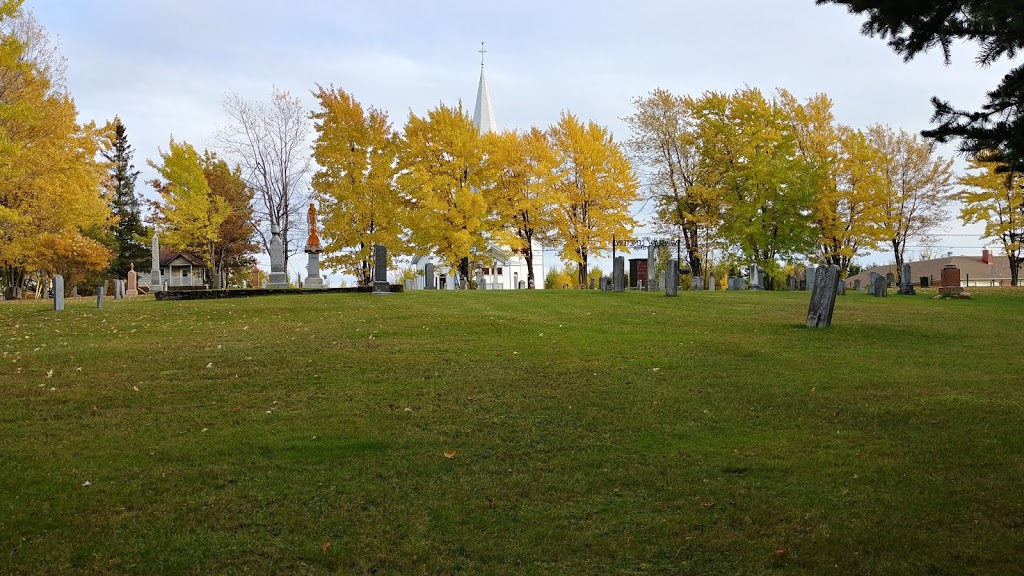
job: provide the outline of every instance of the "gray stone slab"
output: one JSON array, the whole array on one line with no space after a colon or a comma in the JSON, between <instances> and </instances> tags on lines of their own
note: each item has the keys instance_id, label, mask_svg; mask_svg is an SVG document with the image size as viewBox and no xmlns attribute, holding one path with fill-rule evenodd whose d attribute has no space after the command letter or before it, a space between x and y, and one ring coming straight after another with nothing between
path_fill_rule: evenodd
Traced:
<instances>
[{"instance_id":1,"label":"gray stone slab","mask_svg":"<svg viewBox=\"0 0 1024 576\"><path fill-rule=\"evenodd\" d=\"M306 289L321 289L325 288L325 284L320 274L320 252L315 250L307 250L307 276L303 283L302 287Z\"/></svg>"},{"instance_id":2,"label":"gray stone slab","mask_svg":"<svg viewBox=\"0 0 1024 576\"><path fill-rule=\"evenodd\" d=\"M806 270L807 290L813 290L813 286L815 285L815 281L817 270L815 267L808 266Z\"/></svg>"},{"instance_id":3,"label":"gray stone slab","mask_svg":"<svg viewBox=\"0 0 1024 576\"><path fill-rule=\"evenodd\" d=\"M271 229L272 237L270 247L270 251L271 269L269 274L267 287L271 289L285 289L289 287L287 275L285 271L285 264L284 249L279 228L277 224L272 224Z\"/></svg>"},{"instance_id":4,"label":"gray stone slab","mask_svg":"<svg viewBox=\"0 0 1024 576\"><path fill-rule=\"evenodd\" d=\"M102 309L103 307L106 289L106 282L104 284L97 286L97 308Z\"/></svg>"},{"instance_id":5,"label":"gray stone slab","mask_svg":"<svg viewBox=\"0 0 1024 576\"><path fill-rule=\"evenodd\" d=\"M873 295L876 297L887 297L888 283L887 278L880 275L875 279Z\"/></svg>"},{"instance_id":6,"label":"gray stone slab","mask_svg":"<svg viewBox=\"0 0 1024 576\"><path fill-rule=\"evenodd\" d=\"M435 279L434 266L432 262L427 262L424 267L424 290L431 290L435 289Z\"/></svg>"},{"instance_id":7,"label":"gray stone slab","mask_svg":"<svg viewBox=\"0 0 1024 576\"><path fill-rule=\"evenodd\" d=\"M679 268L677 260L671 258L668 262L668 266L666 272L665 292L667 296L677 296L678 292Z\"/></svg>"},{"instance_id":8,"label":"gray stone slab","mask_svg":"<svg viewBox=\"0 0 1024 576\"><path fill-rule=\"evenodd\" d=\"M53 288L54 294L54 311L63 311L65 308L65 299L64 295L65 283L62 275L58 274L54 277L54 284Z\"/></svg>"},{"instance_id":9,"label":"gray stone slab","mask_svg":"<svg viewBox=\"0 0 1024 576\"><path fill-rule=\"evenodd\" d=\"M916 292L913 286L912 273L911 267L909 263L904 263L901 272L901 285L898 294L903 295L916 295Z\"/></svg>"},{"instance_id":10,"label":"gray stone slab","mask_svg":"<svg viewBox=\"0 0 1024 576\"><path fill-rule=\"evenodd\" d=\"M819 327L830 327L832 320L840 275L839 266L831 265L829 266L819 266L809 278L814 278L815 282L812 287L812 293L805 325L810 328Z\"/></svg>"}]
</instances>

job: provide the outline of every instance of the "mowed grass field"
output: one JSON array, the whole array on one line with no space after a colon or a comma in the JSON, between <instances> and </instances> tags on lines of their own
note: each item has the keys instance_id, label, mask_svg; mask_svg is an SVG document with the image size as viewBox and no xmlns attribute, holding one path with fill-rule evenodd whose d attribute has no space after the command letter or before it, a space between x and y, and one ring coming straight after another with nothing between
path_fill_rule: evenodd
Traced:
<instances>
[{"instance_id":1,"label":"mowed grass field","mask_svg":"<svg viewBox=\"0 0 1024 576\"><path fill-rule=\"evenodd\" d=\"M90 300L74 301L60 314L43 302L0 304L0 574L1024 574L1024 292L979 291L971 301L856 294L838 298L832 329L803 328L810 293L682 293L677 299L645 293L523 292L414 292L386 297L322 294L195 302L111 301L100 312Z\"/></svg>"}]
</instances>

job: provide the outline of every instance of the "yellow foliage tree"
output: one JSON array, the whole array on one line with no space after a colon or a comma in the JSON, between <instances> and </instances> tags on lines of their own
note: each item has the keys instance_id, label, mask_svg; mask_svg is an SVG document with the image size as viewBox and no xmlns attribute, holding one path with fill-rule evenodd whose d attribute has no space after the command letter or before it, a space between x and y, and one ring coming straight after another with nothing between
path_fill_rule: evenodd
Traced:
<instances>
[{"instance_id":1,"label":"yellow foliage tree","mask_svg":"<svg viewBox=\"0 0 1024 576\"><path fill-rule=\"evenodd\" d=\"M326 88L320 85L314 93L321 107L312 114L318 135L313 145L313 156L320 168L313 176L312 187L320 208L319 213L323 222L321 233L327 254L324 264L356 276L362 286L372 284L373 245L386 246L389 254L400 254L404 251L402 215L405 203L394 181L396 174L397 140L385 112L374 108L364 110L361 104L342 89Z\"/></svg>"},{"instance_id":2,"label":"yellow foliage tree","mask_svg":"<svg viewBox=\"0 0 1024 576\"><path fill-rule=\"evenodd\" d=\"M718 173L702 161L701 137L695 116L698 101L691 97L681 97L663 89L656 89L646 96L632 101L636 112L625 119L633 134L628 145L636 161L644 170L645 188L648 198L654 201L660 225L668 232L679 232L686 251L686 258L694 276L707 277L705 266L712 239L716 237L721 218L721 202L717 193Z\"/></svg>"},{"instance_id":3,"label":"yellow foliage tree","mask_svg":"<svg viewBox=\"0 0 1024 576\"><path fill-rule=\"evenodd\" d=\"M997 162L987 161L983 157L971 161L967 174L959 178L958 182L963 188L957 194L957 199L962 203L961 218L964 223L985 223L984 238L997 238L1001 244L1009 261L1012 285L1018 285L1020 269L1024 259L1024 190L1024 176L1008 167Z\"/></svg>"},{"instance_id":4,"label":"yellow foliage tree","mask_svg":"<svg viewBox=\"0 0 1024 576\"><path fill-rule=\"evenodd\" d=\"M902 129L897 132L887 126L874 125L867 130L868 140L883 156L882 176L883 180L879 200L882 212L881 228L884 240L893 251L898 276L901 275L907 241L912 238L927 240L930 231L946 219L945 208L950 198L954 182L952 161L934 155L933 145L922 140L918 135L908 133Z\"/></svg>"},{"instance_id":5,"label":"yellow foliage tree","mask_svg":"<svg viewBox=\"0 0 1024 576\"><path fill-rule=\"evenodd\" d=\"M110 252L101 244L85 235L85 231L106 227L110 214L102 189L105 166L97 160L101 136L94 123L79 125L75 104L63 87L59 77L62 60L30 13L21 10L21 0L0 2L0 273L0 283L10 297L17 297L28 272L38 270L51 274L61 270L53 253L60 241L64 258L80 257L83 269L91 270L94 264L106 260L101 269L109 265ZM67 242L77 243L74 249L63 250ZM69 290L74 286L70 281L65 284Z\"/></svg>"},{"instance_id":6,"label":"yellow foliage tree","mask_svg":"<svg viewBox=\"0 0 1024 576\"><path fill-rule=\"evenodd\" d=\"M412 244L424 252L432 252L452 268L457 268L462 279L462 287L469 287L470 257L486 249L487 205L481 191L485 186L481 139L469 116L460 103L456 108L441 104L423 117L410 113L400 144L399 163L401 172L397 179L399 187L409 200L411 217L409 222Z\"/></svg>"},{"instance_id":7,"label":"yellow foliage tree","mask_svg":"<svg viewBox=\"0 0 1024 576\"><path fill-rule=\"evenodd\" d=\"M884 183L882 176L884 163L882 153L872 145L864 133L836 123L832 111L832 102L825 94L819 94L801 103L790 92L779 90L779 99L789 114L800 154L807 160L808 169L813 176L811 183L813 190L812 220L818 236L817 249L819 258L825 263L837 265L845 275L854 257L883 240L881 193Z\"/></svg>"},{"instance_id":8,"label":"yellow foliage tree","mask_svg":"<svg viewBox=\"0 0 1024 576\"><path fill-rule=\"evenodd\" d=\"M555 183L553 187L552 212L554 238L562 243L562 260L577 264L576 287L582 288L587 284L589 258L610 250L614 238L624 240L629 238L636 223L630 213L630 206L637 198L637 179L627 158L608 130L591 121L585 124L570 112L563 112L558 123L548 129L557 164L554 173Z\"/></svg>"},{"instance_id":9,"label":"yellow foliage tree","mask_svg":"<svg viewBox=\"0 0 1024 576\"><path fill-rule=\"evenodd\" d=\"M492 240L509 247L515 252L523 255L527 265L527 288L534 289L536 285L533 266L534 256L533 246L534 240L543 238L551 227L549 212L552 201L553 175L556 159L546 134L537 128L532 128L529 132L521 133L513 131L487 134L484 138L486 157L487 180L491 183L483 192L491 214L495 220Z\"/></svg>"},{"instance_id":10,"label":"yellow foliage tree","mask_svg":"<svg viewBox=\"0 0 1024 576\"><path fill-rule=\"evenodd\" d=\"M155 219L161 230L161 237L168 245L202 254L207 266L213 267L216 244L220 241L221 227L231 214L231 207L224 197L213 193L204 171L202 159L192 145L185 142L178 143L171 137L168 152L160 151L160 163L149 159L148 164L159 173L163 180L154 180L150 182L162 199L155 203L156 212Z\"/></svg>"}]
</instances>

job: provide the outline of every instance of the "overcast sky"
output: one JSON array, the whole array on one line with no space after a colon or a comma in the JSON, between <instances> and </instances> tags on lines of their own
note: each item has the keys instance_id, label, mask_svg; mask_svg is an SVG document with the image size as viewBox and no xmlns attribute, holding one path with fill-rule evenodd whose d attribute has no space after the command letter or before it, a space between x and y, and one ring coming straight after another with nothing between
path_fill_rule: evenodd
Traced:
<instances>
[{"instance_id":1,"label":"overcast sky","mask_svg":"<svg viewBox=\"0 0 1024 576\"><path fill-rule=\"evenodd\" d=\"M880 40L859 35L860 19L835 6L817 7L812 0L719 0L715 2L674 2L662 0L546 2L376 1L351 2L320 0L27 0L26 4L58 42L68 61L67 80L83 120L104 121L119 115L127 127L137 166L144 171L139 190L153 194L142 182L152 174L144 162L166 148L169 137L213 148L212 135L226 121L220 103L230 92L254 99L268 99L273 85L292 92L313 108L312 90L316 83L344 88L364 104L387 110L399 130L411 111L422 114L439 103L463 103L472 112L479 75L480 41L486 41L486 72L499 129L550 125L564 109L610 127L618 141L630 136L621 119L631 113L630 100L660 86L680 94L698 94L707 90L730 91L747 85L769 91L784 87L802 99L823 91L833 99L836 119L855 128L880 123L917 132L929 126L931 96L938 95L960 107L977 108L1009 67L1006 63L984 70L973 64L973 47L956 49L952 66L944 66L940 53L928 54L906 64ZM952 214L936 249L978 254L983 243ZM887 262L883 254L861 260Z\"/></svg>"}]
</instances>

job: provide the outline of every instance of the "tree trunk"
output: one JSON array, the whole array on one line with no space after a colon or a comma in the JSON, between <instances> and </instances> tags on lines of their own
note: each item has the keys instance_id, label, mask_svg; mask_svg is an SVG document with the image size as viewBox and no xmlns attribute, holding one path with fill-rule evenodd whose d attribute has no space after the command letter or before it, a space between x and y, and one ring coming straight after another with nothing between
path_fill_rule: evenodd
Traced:
<instances>
[{"instance_id":1,"label":"tree trunk","mask_svg":"<svg viewBox=\"0 0 1024 576\"><path fill-rule=\"evenodd\" d=\"M1019 286L1019 269L1022 262L1022 258L1016 256L1011 253L1008 257L1010 267L1011 279L1011 286Z\"/></svg>"}]
</instances>

